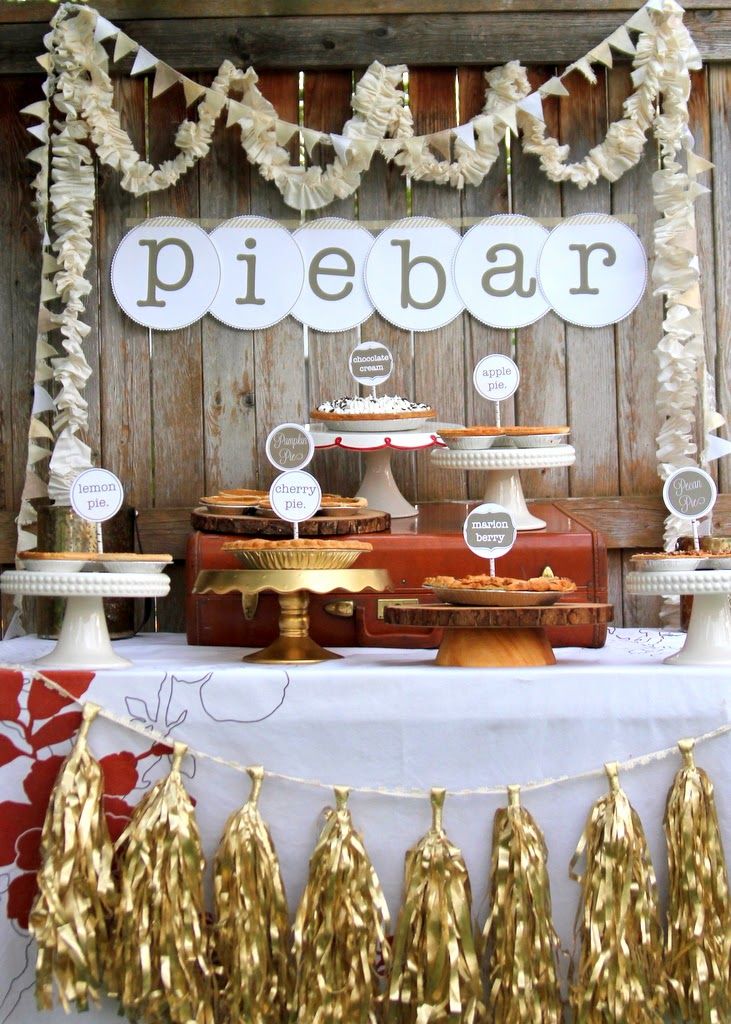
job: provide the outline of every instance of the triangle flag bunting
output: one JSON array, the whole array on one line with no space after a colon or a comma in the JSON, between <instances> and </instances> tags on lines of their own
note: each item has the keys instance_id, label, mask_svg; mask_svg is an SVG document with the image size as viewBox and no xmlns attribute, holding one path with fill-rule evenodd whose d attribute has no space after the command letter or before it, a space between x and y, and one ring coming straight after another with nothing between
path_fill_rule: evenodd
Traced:
<instances>
[{"instance_id":1,"label":"triangle flag bunting","mask_svg":"<svg viewBox=\"0 0 731 1024\"><path fill-rule=\"evenodd\" d=\"M28 444L28 464L33 465L45 458L49 457L52 453L50 448L40 446L31 442Z\"/></svg>"},{"instance_id":2,"label":"triangle flag bunting","mask_svg":"<svg viewBox=\"0 0 731 1024\"><path fill-rule=\"evenodd\" d=\"M554 76L541 86L538 91L544 96L570 96L569 91L558 76Z\"/></svg>"},{"instance_id":3,"label":"triangle flag bunting","mask_svg":"<svg viewBox=\"0 0 731 1024\"><path fill-rule=\"evenodd\" d=\"M515 104L509 104L494 112L496 119L505 124L511 131L514 135L518 135L516 115L516 108Z\"/></svg>"},{"instance_id":4,"label":"triangle flag bunting","mask_svg":"<svg viewBox=\"0 0 731 1024\"><path fill-rule=\"evenodd\" d=\"M299 130L307 153L311 156L314 148L322 139L322 133L316 130L303 127L300 127Z\"/></svg>"},{"instance_id":5,"label":"triangle flag bunting","mask_svg":"<svg viewBox=\"0 0 731 1024\"><path fill-rule=\"evenodd\" d=\"M206 98L205 102L217 113L220 113L226 103L227 99L224 94L213 89L206 89Z\"/></svg>"},{"instance_id":6,"label":"triangle flag bunting","mask_svg":"<svg viewBox=\"0 0 731 1024\"><path fill-rule=\"evenodd\" d=\"M54 411L54 403L49 393L37 384L34 384L33 395L32 414Z\"/></svg>"},{"instance_id":7,"label":"triangle flag bunting","mask_svg":"<svg viewBox=\"0 0 731 1024\"><path fill-rule=\"evenodd\" d=\"M604 41L615 49L625 54L634 55L636 51L635 47L625 26L623 24Z\"/></svg>"},{"instance_id":8,"label":"triangle flag bunting","mask_svg":"<svg viewBox=\"0 0 731 1024\"><path fill-rule=\"evenodd\" d=\"M157 66L158 62L157 58L142 46L140 46L137 52L130 74L132 76L146 72Z\"/></svg>"},{"instance_id":9,"label":"triangle flag bunting","mask_svg":"<svg viewBox=\"0 0 731 1024\"><path fill-rule=\"evenodd\" d=\"M40 146L28 153L26 159L33 162L43 165L46 163L47 157L47 151L45 146Z\"/></svg>"},{"instance_id":10,"label":"triangle flag bunting","mask_svg":"<svg viewBox=\"0 0 731 1024\"><path fill-rule=\"evenodd\" d=\"M38 101L22 108L21 113L36 117L42 120L48 117L49 111L49 104L47 100L45 101Z\"/></svg>"},{"instance_id":11,"label":"triangle flag bunting","mask_svg":"<svg viewBox=\"0 0 731 1024\"><path fill-rule=\"evenodd\" d=\"M156 67L152 93L153 99L157 97L163 93L178 81L178 74L168 65L164 62L160 61Z\"/></svg>"},{"instance_id":12,"label":"triangle flag bunting","mask_svg":"<svg viewBox=\"0 0 731 1024\"><path fill-rule=\"evenodd\" d=\"M228 112L226 124L227 128L232 126L248 115L248 108L239 102L234 100L228 99Z\"/></svg>"},{"instance_id":13,"label":"triangle flag bunting","mask_svg":"<svg viewBox=\"0 0 731 1024\"><path fill-rule=\"evenodd\" d=\"M48 125L44 121L43 123L32 126L26 129L29 133L44 143L48 143Z\"/></svg>"},{"instance_id":14,"label":"triangle flag bunting","mask_svg":"<svg viewBox=\"0 0 731 1024\"><path fill-rule=\"evenodd\" d=\"M50 72L51 68L51 53L47 53L42 55L35 58L36 61L45 71Z\"/></svg>"},{"instance_id":15,"label":"triangle flag bunting","mask_svg":"<svg viewBox=\"0 0 731 1024\"><path fill-rule=\"evenodd\" d=\"M344 136L331 132L329 136L337 156L343 164L346 164L348 159L348 154L351 148L351 140Z\"/></svg>"},{"instance_id":16,"label":"triangle flag bunting","mask_svg":"<svg viewBox=\"0 0 731 1024\"><path fill-rule=\"evenodd\" d=\"M124 33L120 31L117 35L115 43L115 47L113 57L113 62L117 62L122 59L130 53L138 50L138 44Z\"/></svg>"},{"instance_id":17,"label":"triangle flag bunting","mask_svg":"<svg viewBox=\"0 0 731 1024\"><path fill-rule=\"evenodd\" d=\"M625 27L640 32L644 32L653 31L654 27L651 17L646 7L642 7L626 21Z\"/></svg>"},{"instance_id":18,"label":"triangle flag bunting","mask_svg":"<svg viewBox=\"0 0 731 1024\"><path fill-rule=\"evenodd\" d=\"M613 68L613 60L611 47L607 41L604 41L592 50L588 55L590 59L603 64L609 68Z\"/></svg>"},{"instance_id":19,"label":"triangle flag bunting","mask_svg":"<svg viewBox=\"0 0 731 1024\"><path fill-rule=\"evenodd\" d=\"M664 0L647 0L645 6L648 10L652 10L660 12L664 9L663 8Z\"/></svg>"},{"instance_id":20,"label":"triangle flag bunting","mask_svg":"<svg viewBox=\"0 0 731 1024\"><path fill-rule=\"evenodd\" d=\"M31 419L29 433L29 438L42 439L54 440L54 436L50 428L35 416L32 416Z\"/></svg>"},{"instance_id":21,"label":"triangle flag bunting","mask_svg":"<svg viewBox=\"0 0 731 1024\"><path fill-rule=\"evenodd\" d=\"M279 146L286 146L290 141L293 136L299 129L298 125L282 120L278 119L275 126L276 141Z\"/></svg>"},{"instance_id":22,"label":"triangle flag bunting","mask_svg":"<svg viewBox=\"0 0 731 1024\"><path fill-rule=\"evenodd\" d=\"M691 151L687 155L687 169L689 174L694 176L705 171L710 170L714 168L714 164L706 159Z\"/></svg>"},{"instance_id":23,"label":"triangle flag bunting","mask_svg":"<svg viewBox=\"0 0 731 1024\"><path fill-rule=\"evenodd\" d=\"M540 121L544 122L544 117L541 97L539 92L533 92L518 102L517 107L531 116Z\"/></svg>"},{"instance_id":24,"label":"triangle flag bunting","mask_svg":"<svg viewBox=\"0 0 731 1024\"><path fill-rule=\"evenodd\" d=\"M190 106L206 93L206 88L184 76L179 76L182 83L186 102L186 106Z\"/></svg>"},{"instance_id":25,"label":"triangle flag bunting","mask_svg":"<svg viewBox=\"0 0 731 1024\"><path fill-rule=\"evenodd\" d=\"M436 151L444 160L451 160L451 142L452 130L446 130L426 136L426 140L430 147Z\"/></svg>"},{"instance_id":26,"label":"triangle flag bunting","mask_svg":"<svg viewBox=\"0 0 731 1024\"><path fill-rule=\"evenodd\" d=\"M111 21L98 14L93 37L95 42L101 42L118 34L119 30Z\"/></svg>"},{"instance_id":27,"label":"triangle flag bunting","mask_svg":"<svg viewBox=\"0 0 731 1024\"><path fill-rule=\"evenodd\" d=\"M43 279L41 289L41 293L40 297L42 302L55 300L59 297L52 281L48 279Z\"/></svg>"},{"instance_id":28,"label":"triangle flag bunting","mask_svg":"<svg viewBox=\"0 0 731 1024\"><path fill-rule=\"evenodd\" d=\"M706 445L704 453L704 461L709 462L731 453L731 442L714 434L708 433L706 436Z\"/></svg>"},{"instance_id":29,"label":"triangle flag bunting","mask_svg":"<svg viewBox=\"0 0 731 1024\"><path fill-rule=\"evenodd\" d=\"M469 122L455 127L452 131L456 138L460 140L465 145L472 150L476 150L475 131L472 122Z\"/></svg>"}]
</instances>

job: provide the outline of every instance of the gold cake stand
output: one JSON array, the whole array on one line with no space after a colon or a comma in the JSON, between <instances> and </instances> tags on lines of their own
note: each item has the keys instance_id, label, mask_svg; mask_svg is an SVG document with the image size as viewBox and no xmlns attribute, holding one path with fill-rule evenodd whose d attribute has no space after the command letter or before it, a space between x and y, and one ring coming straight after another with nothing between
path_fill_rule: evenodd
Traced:
<instances>
[{"instance_id":1,"label":"gold cake stand","mask_svg":"<svg viewBox=\"0 0 731 1024\"><path fill-rule=\"evenodd\" d=\"M342 657L322 647L309 636L309 605L310 593L324 594L336 590L344 590L354 594L369 589L378 591L393 589L388 571L377 569L247 569L241 570L209 570L200 572L193 589L194 593L226 594L240 591L245 618L253 618L256 611L259 593L272 590L278 597L280 612L278 638L267 647L243 657L243 661L268 664L313 663Z\"/></svg>"}]
</instances>

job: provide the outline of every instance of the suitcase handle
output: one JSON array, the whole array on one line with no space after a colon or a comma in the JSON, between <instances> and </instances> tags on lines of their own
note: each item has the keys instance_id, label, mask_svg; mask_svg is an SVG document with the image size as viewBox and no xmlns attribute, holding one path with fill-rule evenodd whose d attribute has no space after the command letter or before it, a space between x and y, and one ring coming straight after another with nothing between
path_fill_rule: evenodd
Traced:
<instances>
[{"instance_id":1,"label":"suitcase handle","mask_svg":"<svg viewBox=\"0 0 731 1024\"><path fill-rule=\"evenodd\" d=\"M418 648L435 648L439 646L442 636L441 628L426 630L410 627L400 627L396 630L385 623L383 628L370 629L368 623L367 607L357 602L355 611L356 635L359 645L364 646L397 647L403 647L403 637L408 636L419 640Z\"/></svg>"}]
</instances>

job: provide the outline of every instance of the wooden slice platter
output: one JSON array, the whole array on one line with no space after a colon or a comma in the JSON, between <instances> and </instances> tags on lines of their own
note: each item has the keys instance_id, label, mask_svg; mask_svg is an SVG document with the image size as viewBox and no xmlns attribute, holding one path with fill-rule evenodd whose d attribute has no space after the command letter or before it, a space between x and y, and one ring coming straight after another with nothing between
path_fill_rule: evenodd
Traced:
<instances>
[{"instance_id":1,"label":"wooden slice platter","mask_svg":"<svg viewBox=\"0 0 731 1024\"><path fill-rule=\"evenodd\" d=\"M433 629L441 627L445 631L435 662L438 666L468 667L508 667L553 665L556 660L545 630L548 626L585 625L609 622L613 617L613 606L606 604L565 602L549 606L514 607L455 606L442 604L410 606L385 606L383 619L390 624Z\"/></svg>"},{"instance_id":2,"label":"wooden slice platter","mask_svg":"<svg viewBox=\"0 0 731 1024\"><path fill-rule=\"evenodd\" d=\"M224 514L210 512L200 506L191 512L191 522L194 529L209 532L249 536L292 538L293 533L292 524L277 518L271 518L253 514ZM357 510L349 515L320 515L299 524L299 537L320 537L354 535L382 532L390 528L391 517L387 512L366 508Z\"/></svg>"}]
</instances>

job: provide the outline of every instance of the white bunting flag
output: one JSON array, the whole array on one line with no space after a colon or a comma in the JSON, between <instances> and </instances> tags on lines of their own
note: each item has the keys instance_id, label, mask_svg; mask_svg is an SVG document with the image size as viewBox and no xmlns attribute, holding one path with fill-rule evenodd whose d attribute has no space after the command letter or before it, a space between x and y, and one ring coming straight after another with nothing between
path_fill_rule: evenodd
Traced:
<instances>
[{"instance_id":1,"label":"white bunting flag","mask_svg":"<svg viewBox=\"0 0 731 1024\"><path fill-rule=\"evenodd\" d=\"M152 93L153 99L157 97L178 82L178 73L164 62L160 61L156 67Z\"/></svg>"},{"instance_id":2,"label":"white bunting flag","mask_svg":"<svg viewBox=\"0 0 731 1024\"><path fill-rule=\"evenodd\" d=\"M524 111L536 119L542 122L545 120L543 110L541 97L539 92L534 92L520 100L517 104L518 108Z\"/></svg>"},{"instance_id":3,"label":"white bunting flag","mask_svg":"<svg viewBox=\"0 0 731 1024\"><path fill-rule=\"evenodd\" d=\"M279 119L278 119L275 126L275 131L276 141L279 146L286 146L290 141L293 136L299 129L298 125Z\"/></svg>"},{"instance_id":4,"label":"white bunting flag","mask_svg":"<svg viewBox=\"0 0 731 1024\"><path fill-rule=\"evenodd\" d=\"M36 117L42 120L48 117L49 111L49 105L48 101L37 101L23 108L20 112L27 115Z\"/></svg>"},{"instance_id":5,"label":"white bunting flag","mask_svg":"<svg viewBox=\"0 0 731 1024\"><path fill-rule=\"evenodd\" d=\"M119 30L111 21L98 14L93 37L95 42L101 42L118 34Z\"/></svg>"},{"instance_id":6,"label":"white bunting flag","mask_svg":"<svg viewBox=\"0 0 731 1024\"><path fill-rule=\"evenodd\" d=\"M35 58L36 62L47 72L50 72L52 64L51 53L46 53Z\"/></svg>"},{"instance_id":7,"label":"white bunting flag","mask_svg":"<svg viewBox=\"0 0 731 1024\"><path fill-rule=\"evenodd\" d=\"M190 106L204 95L206 91L206 87L202 86L188 78L181 75L180 80L183 86L186 104L186 106Z\"/></svg>"},{"instance_id":8,"label":"white bunting flag","mask_svg":"<svg viewBox=\"0 0 731 1024\"><path fill-rule=\"evenodd\" d=\"M44 122L27 128L28 133L29 133L42 142L47 143L48 141L48 124Z\"/></svg>"},{"instance_id":9,"label":"white bunting flag","mask_svg":"<svg viewBox=\"0 0 731 1024\"><path fill-rule=\"evenodd\" d=\"M138 50L138 44L124 33L119 31L116 38L114 53L112 58L115 63L119 61L129 54Z\"/></svg>"},{"instance_id":10,"label":"white bunting flag","mask_svg":"<svg viewBox=\"0 0 731 1024\"><path fill-rule=\"evenodd\" d=\"M30 422L29 437L34 438L43 438L53 440L54 436L50 428L33 416Z\"/></svg>"},{"instance_id":11,"label":"white bunting flag","mask_svg":"<svg viewBox=\"0 0 731 1024\"><path fill-rule=\"evenodd\" d=\"M703 172L714 168L714 164L706 159L691 151L687 155L687 165L688 173L693 176Z\"/></svg>"},{"instance_id":12,"label":"white bunting flag","mask_svg":"<svg viewBox=\"0 0 731 1024\"><path fill-rule=\"evenodd\" d=\"M476 150L476 145L474 127L471 122L467 122L452 129L453 135L471 150Z\"/></svg>"},{"instance_id":13,"label":"white bunting flag","mask_svg":"<svg viewBox=\"0 0 731 1024\"><path fill-rule=\"evenodd\" d=\"M314 148L322 139L322 133L316 130L303 127L300 127L299 129L306 152L311 156Z\"/></svg>"},{"instance_id":14,"label":"white bunting flag","mask_svg":"<svg viewBox=\"0 0 731 1024\"><path fill-rule=\"evenodd\" d=\"M442 158L448 161L451 159L451 141L452 131L447 130L436 133L427 136L427 142Z\"/></svg>"},{"instance_id":15,"label":"white bunting flag","mask_svg":"<svg viewBox=\"0 0 731 1024\"><path fill-rule=\"evenodd\" d=\"M650 15L646 7L643 7L629 18L625 24L628 29L632 29L639 32L650 32L654 31L654 26Z\"/></svg>"},{"instance_id":16,"label":"white bunting flag","mask_svg":"<svg viewBox=\"0 0 731 1024\"><path fill-rule=\"evenodd\" d=\"M329 136L337 156L343 164L347 164L348 160L348 154L351 148L351 141L345 136L333 133L331 132Z\"/></svg>"},{"instance_id":17,"label":"white bunting flag","mask_svg":"<svg viewBox=\"0 0 731 1024\"><path fill-rule=\"evenodd\" d=\"M608 42L604 41L592 50L588 55L590 59L603 64L609 68L613 68L613 60L611 48Z\"/></svg>"},{"instance_id":18,"label":"white bunting flag","mask_svg":"<svg viewBox=\"0 0 731 1024\"><path fill-rule=\"evenodd\" d=\"M709 433L706 436L706 445L702 461L709 462L731 453L731 441L725 439L713 434Z\"/></svg>"},{"instance_id":19,"label":"white bunting flag","mask_svg":"<svg viewBox=\"0 0 731 1024\"><path fill-rule=\"evenodd\" d=\"M33 395L32 414L37 414L54 410L54 403L49 393L38 384L34 384Z\"/></svg>"},{"instance_id":20,"label":"white bunting flag","mask_svg":"<svg viewBox=\"0 0 731 1024\"><path fill-rule=\"evenodd\" d=\"M137 52L130 74L132 76L144 73L157 66L158 62L157 58L142 46L140 46Z\"/></svg>"},{"instance_id":21,"label":"white bunting flag","mask_svg":"<svg viewBox=\"0 0 731 1024\"><path fill-rule=\"evenodd\" d=\"M631 55L635 54L636 50L627 30L623 24L604 41L620 52Z\"/></svg>"},{"instance_id":22,"label":"white bunting flag","mask_svg":"<svg viewBox=\"0 0 731 1024\"><path fill-rule=\"evenodd\" d=\"M227 101L226 96L222 93L212 89L206 89L206 103L215 113L220 113Z\"/></svg>"},{"instance_id":23,"label":"white bunting flag","mask_svg":"<svg viewBox=\"0 0 731 1024\"><path fill-rule=\"evenodd\" d=\"M52 281L44 278L42 281L40 298L42 302L55 300L59 297Z\"/></svg>"},{"instance_id":24,"label":"white bunting flag","mask_svg":"<svg viewBox=\"0 0 731 1024\"><path fill-rule=\"evenodd\" d=\"M248 115L248 108L237 101L229 99L228 102L228 112L226 124L227 128L232 126Z\"/></svg>"},{"instance_id":25,"label":"white bunting flag","mask_svg":"<svg viewBox=\"0 0 731 1024\"><path fill-rule=\"evenodd\" d=\"M516 108L514 104L509 104L494 112L496 119L502 122L510 129L513 134L517 136L518 132L517 127L516 112Z\"/></svg>"},{"instance_id":26,"label":"white bunting flag","mask_svg":"<svg viewBox=\"0 0 731 1024\"><path fill-rule=\"evenodd\" d=\"M665 0L647 0L645 6L648 10L652 10L662 12Z\"/></svg>"},{"instance_id":27,"label":"white bunting flag","mask_svg":"<svg viewBox=\"0 0 731 1024\"><path fill-rule=\"evenodd\" d=\"M51 453L51 449L37 445L29 441L28 450L28 464L33 465L45 458L50 457Z\"/></svg>"},{"instance_id":28,"label":"white bunting flag","mask_svg":"<svg viewBox=\"0 0 731 1024\"><path fill-rule=\"evenodd\" d=\"M544 96L570 96L569 91L558 76L554 76L541 86L538 91Z\"/></svg>"}]
</instances>

